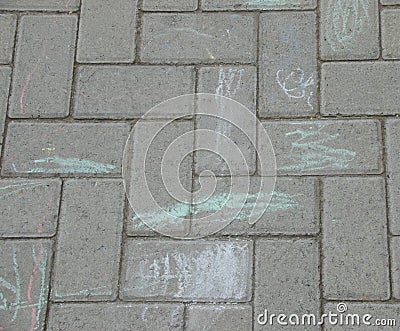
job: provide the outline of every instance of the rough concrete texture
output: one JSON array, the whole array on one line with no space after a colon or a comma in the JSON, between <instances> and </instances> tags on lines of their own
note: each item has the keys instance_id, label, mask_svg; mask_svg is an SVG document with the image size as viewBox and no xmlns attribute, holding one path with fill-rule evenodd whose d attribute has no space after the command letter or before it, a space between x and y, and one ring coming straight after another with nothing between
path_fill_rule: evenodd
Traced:
<instances>
[{"instance_id":1,"label":"rough concrete texture","mask_svg":"<svg viewBox=\"0 0 400 331\"><path fill-rule=\"evenodd\" d=\"M318 245L316 241L311 239L277 240L259 240L256 242L255 291L255 316L259 317L260 314L265 314L266 309L272 314L292 314L311 313L318 314L320 307L320 295L319 288L312 285L318 282L319 277L318 258ZM264 317L261 317L260 322L255 325L254 330L263 330L267 327L262 324ZM274 330L283 328L281 326L269 325L268 328Z\"/></svg>"},{"instance_id":2,"label":"rough concrete texture","mask_svg":"<svg viewBox=\"0 0 400 331\"><path fill-rule=\"evenodd\" d=\"M121 180L112 180L108 179L98 180L71 180L65 182L60 218L58 245L61 249L56 253L54 271L56 276L52 288L52 295L55 301L75 301L111 299L117 296L117 290L119 259L121 247L121 236L123 220L123 186Z\"/></svg>"},{"instance_id":3,"label":"rough concrete texture","mask_svg":"<svg viewBox=\"0 0 400 331\"><path fill-rule=\"evenodd\" d=\"M187 320L186 329L189 331L194 331L199 330L200 325L204 330L215 331L230 331L234 325L236 330L251 330L251 323L252 309L250 305L197 305L190 305L187 309Z\"/></svg>"},{"instance_id":4,"label":"rough concrete texture","mask_svg":"<svg viewBox=\"0 0 400 331\"><path fill-rule=\"evenodd\" d=\"M322 75L321 112L325 115L394 115L400 113L398 105L399 100L398 91L400 87L399 70L398 62L362 62L358 63L327 63L322 65ZM386 87L379 93L374 93L381 85ZM343 81L343 75L347 78Z\"/></svg>"},{"instance_id":5,"label":"rough concrete texture","mask_svg":"<svg viewBox=\"0 0 400 331\"><path fill-rule=\"evenodd\" d=\"M175 304L146 304L112 303L90 303L88 304L57 304L53 305L50 311L49 327L48 330L55 331L61 330L70 331L80 330L84 331L101 330L119 331L142 330L176 331L182 330L183 324L183 305Z\"/></svg>"},{"instance_id":6,"label":"rough concrete texture","mask_svg":"<svg viewBox=\"0 0 400 331\"><path fill-rule=\"evenodd\" d=\"M399 330L400 320L400 62L400 0L0 0L0 331L83 331L102 330L122 331L389 330ZM344 308L343 319L370 313L372 326L339 325L326 320L324 325L279 325L290 317L320 318L323 313L336 313ZM151 109L157 110L145 119L141 117ZM263 139L263 125L271 140ZM211 139L199 132L208 128ZM212 111L214 118L204 116L204 111ZM163 102L174 97L175 104ZM229 170L221 159L229 161Z\"/></svg>"},{"instance_id":7,"label":"rough concrete texture","mask_svg":"<svg viewBox=\"0 0 400 331\"><path fill-rule=\"evenodd\" d=\"M387 158L387 178L388 200L390 227L392 233L396 235L400 235L400 202L399 198L400 194L400 149L398 144L400 129L400 120L396 119L391 119L386 122L386 147L388 155Z\"/></svg>"},{"instance_id":8,"label":"rough concrete texture","mask_svg":"<svg viewBox=\"0 0 400 331\"><path fill-rule=\"evenodd\" d=\"M400 27L398 23L400 16L400 10L383 10L381 16L382 14L382 49L384 59L400 59Z\"/></svg>"},{"instance_id":9,"label":"rough concrete texture","mask_svg":"<svg viewBox=\"0 0 400 331\"><path fill-rule=\"evenodd\" d=\"M12 57L14 44L14 39L16 28L17 16L14 14L1 14L0 17L0 63L5 64L3 63L8 63L12 61Z\"/></svg>"},{"instance_id":10,"label":"rough concrete texture","mask_svg":"<svg viewBox=\"0 0 400 331\"><path fill-rule=\"evenodd\" d=\"M3 0L0 4L0 10L13 10L24 11L28 10L37 11L55 11L68 12L77 10L79 7L80 0L40 0L36 1L26 0Z\"/></svg>"},{"instance_id":11,"label":"rough concrete texture","mask_svg":"<svg viewBox=\"0 0 400 331\"><path fill-rule=\"evenodd\" d=\"M0 224L0 237L50 237L56 234L59 205L61 189L61 181L58 179L44 179L34 180L12 179L2 179L0 182L0 210L2 210L2 221Z\"/></svg>"},{"instance_id":12,"label":"rough concrete texture","mask_svg":"<svg viewBox=\"0 0 400 331\"><path fill-rule=\"evenodd\" d=\"M260 71L260 88L259 111L260 117L286 117L313 116L318 110L317 90L318 86L317 65L316 15L312 12L299 13L295 12L288 12L284 14L276 12L272 13L263 13L260 18L260 35L261 51L259 60L261 64Z\"/></svg>"},{"instance_id":13,"label":"rough concrete texture","mask_svg":"<svg viewBox=\"0 0 400 331\"><path fill-rule=\"evenodd\" d=\"M180 95L194 93L194 68L180 67L152 66L80 66L77 73L78 77L74 110L73 116L76 118L139 118L152 108L161 102Z\"/></svg>"},{"instance_id":14,"label":"rough concrete texture","mask_svg":"<svg viewBox=\"0 0 400 331\"><path fill-rule=\"evenodd\" d=\"M293 9L299 10L306 9L312 9L316 8L317 0L301 0L297 1L285 0L280 1L272 0L224 0L220 1L208 0L201 0L202 4L202 8L206 10L270 10Z\"/></svg>"},{"instance_id":15,"label":"rough concrete texture","mask_svg":"<svg viewBox=\"0 0 400 331\"><path fill-rule=\"evenodd\" d=\"M143 11L192 11L197 9L198 5L198 0L143 0L142 7Z\"/></svg>"},{"instance_id":16,"label":"rough concrete texture","mask_svg":"<svg viewBox=\"0 0 400 331\"><path fill-rule=\"evenodd\" d=\"M69 109L75 46L75 37L77 26L77 17L69 15L62 16L56 15L47 16L27 15L21 19L18 31L13 79L10 102L9 116L15 118L64 117L69 114Z\"/></svg>"},{"instance_id":17,"label":"rough concrete texture","mask_svg":"<svg viewBox=\"0 0 400 331\"><path fill-rule=\"evenodd\" d=\"M137 0L107 0L100 3L95 0L82 0L81 15L79 30L77 58L78 62L96 63L107 62L132 62L135 58L135 36L134 32L136 25L136 16ZM112 13L110 16L110 8L112 8Z\"/></svg>"},{"instance_id":18,"label":"rough concrete texture","mask_svg":"<svg viewBox=\"0 0 400 331\"><path fill-rule=\"evenodd\" d=\"M365 178L359 177L357 178L334 178L324 179L322 188L323 200L322 226L323 238L323 281L324 296L329 299L339 299L358 300L366 299L384 300L389 298L389 287L387 225L384 194L385 190L384 179L377 177L371 177Z\"/></svg>"}]
</instances>

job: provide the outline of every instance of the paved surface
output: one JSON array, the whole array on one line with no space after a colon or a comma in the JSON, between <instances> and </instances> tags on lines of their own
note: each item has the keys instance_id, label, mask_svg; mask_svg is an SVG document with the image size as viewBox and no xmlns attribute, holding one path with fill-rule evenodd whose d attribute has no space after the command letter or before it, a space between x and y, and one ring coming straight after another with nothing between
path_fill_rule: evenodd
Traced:
<instances>
[{"instance_id":1,"label":"paved surface","mask_svg":"<svg viewBox=\"0 0 400 331\"><path fill-rule=\"evenodd\" d=\"M1 135L0 222L0 331L148 330L307 330L398 330L400 323L400 22L400 0L130 0L0 0L0 131ZM196 92L212 93L238 100L256 115L270 136L275 152L278 177L270 205L255 224L248 224L245 213L216 234L189 241L168 238L152 230L132 211L125 194L122 176L123 152L126 141L137 120L152 107L169 98ZM324 313L372 314L371 326L354 327L329 323L319 326L279 326L277 314L314 314L319 318ZM219 159L198 153L182 165L183 186L195 190L200 172L211 168L218 175L225 175ZM249 208L261 177L269 175L258 167L256 154L243 135L233 129L225 133L242 149L252 175L250 192L243 207ZM170 130L159 135L149 171L160 172L156 166L169 143L194 127L191 120L177 122ZM166 207L174 202L155 176L150 183ZM185 217L211 211L210 203L180 210ZM229 177L219 177L216 193L220 196L229 191ZM199 119L197 127L218 130L218 123ZM394 319L398 326L378 327L379 319ZM259 159L266 153L266 145L258 146ZM146 130L133 136L136 142L146 135ZM265 311L276 316L270 326Z\"/></svg>"}]
</instances>

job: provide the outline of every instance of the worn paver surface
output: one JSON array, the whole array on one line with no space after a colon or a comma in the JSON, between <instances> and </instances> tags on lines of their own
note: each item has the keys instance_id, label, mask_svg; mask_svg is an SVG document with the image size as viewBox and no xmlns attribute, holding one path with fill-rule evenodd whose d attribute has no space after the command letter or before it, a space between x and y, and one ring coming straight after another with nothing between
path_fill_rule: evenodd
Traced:
<instances>
[{"instance_id":1,"label":"worn paver surface","mask_svg":"<svg viewBox=\"0 0 400 331\"><path fill-rule=\"evenodd\" d=\"M0 331L90 331L99 330L134 331L399 330L400 316L400 0L0 0Z\"/></svg>"}]
</instances>

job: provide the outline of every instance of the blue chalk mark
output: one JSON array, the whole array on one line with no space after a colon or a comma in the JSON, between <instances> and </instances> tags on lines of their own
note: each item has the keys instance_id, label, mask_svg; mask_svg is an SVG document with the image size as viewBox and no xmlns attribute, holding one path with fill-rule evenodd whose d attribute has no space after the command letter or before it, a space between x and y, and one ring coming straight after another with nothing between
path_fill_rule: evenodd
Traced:
<instances>
[{"instance_id":1,"label":"blue chalk mark","mask_svg":"<svg viewBox=\"0 0 400 331\"><path fill-rule=\"evenodd\" d=\"M56 173L60 172L75 173L109 173L117 168L116 166L83 159L75 158L64 158L56 156L52 157L48 157L43 159L39 159L32 161L36 164L53 164L59 166L56 168L46 168L40 167L32 168L28 170L18 170L13 162L12 164L13 170L17 173L26 173L30 174L37 173Z\"/></svg>"},{"instance_id":2,"label":"blue chalk mark","mask_svg":"<svg viewBox=\"0 0 400 331\"><path fill-rule=\"evenodd\" d=\"M329 168L340 169L347 168L356 156L356 152L346 149L339 149L327 146L324 144L335 140L339 137L339 133L333 135L322 131L330 124L314 123L304 123L311 125L317 125L316 129L312 126L308 129L299 129L286 133L286 137L295 136L299 136L299 138L292 143L291 158L297 162L296 164L279 167L279 170L290 170L309 171L320 170Z\"/></svg>"}]
</instances>

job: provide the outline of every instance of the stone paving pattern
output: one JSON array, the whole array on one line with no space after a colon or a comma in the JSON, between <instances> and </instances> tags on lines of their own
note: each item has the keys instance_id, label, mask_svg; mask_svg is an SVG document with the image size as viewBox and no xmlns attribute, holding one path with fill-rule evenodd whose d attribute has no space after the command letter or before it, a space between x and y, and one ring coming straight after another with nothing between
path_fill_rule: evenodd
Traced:
<instances>
[{"instance_id":1,"label":"stone paving pattern","mask_svg":"<svg viewBox=\"0 0 400 331\"><path fill-rule=\"evenodd\" d=\"M398 318L400 310L400 80L400 0L166 0L0 0L0 213L0 331L146 330L234 331L266 330L256 319L266 309L273 313L298 314L336 311L338 301L346 302L350 312L369 313L381 318ZM163 100L196 92L216 93L237 100L256 113L269 133L276 154L278 173L276 189L266 212L254 226L237 219L219 233L191 241L174 240L157 234L136 218L126 199L121 174L123 148L136 119ZM186 165L186 184L193 188L198 168L208 168L215 162L196 155L196 166ZM165 144L190 126L178 122L174 132L167 132L153 158L158 160ZM259 176L271 175L257 171L257 160L249 153L256 185ZM327 325L303 328L307 330L344 330L338 326ZM222 176L219 181L221 193L230 186ZM239 135L237 145L247 145ZM149 185L160 186L159 177ZM165 203L170 198L160 191ZM351 3L352 11L341 4ZM275 325L270 330L284 329Z\"/></svg>"}]
</instances>

